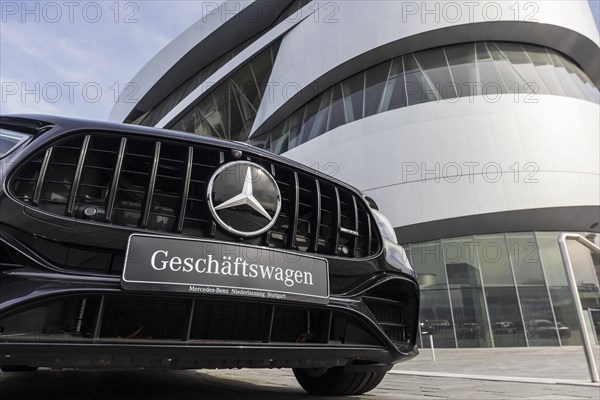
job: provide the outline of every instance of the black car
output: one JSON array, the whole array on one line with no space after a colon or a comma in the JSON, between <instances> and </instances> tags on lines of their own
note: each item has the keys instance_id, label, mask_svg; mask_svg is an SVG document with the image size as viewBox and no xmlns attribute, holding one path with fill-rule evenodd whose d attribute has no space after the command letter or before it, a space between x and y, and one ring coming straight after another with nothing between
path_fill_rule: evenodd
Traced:
<instances>
[{"instance_id":1,"label":"black car","mask_svg":"<svg viewBox=\"0 0 600 400\"><path fill-rule=\"evenodd\" d=\"M415 356L419 300L418 282L402 248L396 244L393 228L371 200L346 184L284 158L244 144L173 131L42 116L0 116L0 300L0 365L3 371L32 370L38 367L92 369L292 368L301 386L313 394L358 394L375 388L392 365Z\"/></svg>"}]
</instances>

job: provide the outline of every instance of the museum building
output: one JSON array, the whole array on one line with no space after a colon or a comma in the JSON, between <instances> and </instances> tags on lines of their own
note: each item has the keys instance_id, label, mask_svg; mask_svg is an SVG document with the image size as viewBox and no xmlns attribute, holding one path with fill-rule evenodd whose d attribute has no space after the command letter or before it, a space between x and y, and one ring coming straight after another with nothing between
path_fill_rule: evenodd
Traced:
<instances>
[{"instance_id":1,"label":"museum building","mask_svg":"<svg viewBox=\"0 0 600 400\"><path fill-rule=\"evenodd\" d=\"M403 244L421 283L421 328L432 335L436 347L558 346L582 343L557 242L559 232L579 232L598 246L600 225L600 79L599 34L587 1L523 1L505 2L256 0L206 3L202 18L159 52L131 81L136 85L135 102L126 88L110 114L113 121L177 130L245 142L291 158L357 187L374 200L394 225L399 243ZM568 245L590 331L600 333L600 259L577 243Z\"/></svg>"}]
</instances>

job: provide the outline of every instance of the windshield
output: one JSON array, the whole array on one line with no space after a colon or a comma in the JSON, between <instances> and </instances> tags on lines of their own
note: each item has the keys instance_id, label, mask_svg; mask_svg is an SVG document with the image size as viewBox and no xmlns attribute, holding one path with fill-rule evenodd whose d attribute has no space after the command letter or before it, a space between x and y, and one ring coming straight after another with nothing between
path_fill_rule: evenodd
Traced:
<instances>
[{"instance_id":1,"label":"windshield","mask_svg":"<svg viewBox=\"0 0 600 400\"><path fill-rule=\"evenodd\" d=\"M0 129L0 158L2 158L9 154L13 150L22 142L27 139L29 135L5 129Z\"/></svg>"}]
</instances>

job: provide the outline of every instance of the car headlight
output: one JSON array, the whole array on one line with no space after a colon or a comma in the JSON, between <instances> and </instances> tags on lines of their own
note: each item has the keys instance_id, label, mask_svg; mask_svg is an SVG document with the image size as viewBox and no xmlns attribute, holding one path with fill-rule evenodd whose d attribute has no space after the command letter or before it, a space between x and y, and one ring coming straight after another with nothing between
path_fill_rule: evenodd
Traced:
<instances>
[{"instance_id":1,"label":"car headlight","mask_svg":"<svg viewBox=\"0 0 600 400\"><path fill-rule=\"evenodd\" d=\"M375 209L371 209L380 232L383 237L384 238L396 244L398 243L396 235L393 226L387 217L383 214Z\"/></svg>"},{"instance_id":2,"label":"car headlight","mask_svg":"<svg viewBox=\"0 0 600 400\"><path fill-rule=\"evenodd\" d=\"M24 141L29 138L29 135L14 131L5 129L0 129L0 159L3 158L11 152L17 147Z\"/></svg>"}]
</instances>

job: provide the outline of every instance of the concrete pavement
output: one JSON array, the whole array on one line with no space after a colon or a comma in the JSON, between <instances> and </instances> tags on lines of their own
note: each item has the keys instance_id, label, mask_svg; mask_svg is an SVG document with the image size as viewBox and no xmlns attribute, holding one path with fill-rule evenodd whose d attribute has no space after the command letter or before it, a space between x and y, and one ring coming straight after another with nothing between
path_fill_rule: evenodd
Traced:
<instances>
[{"instance_id":1,"label":"concrete pavement","mask_svg":"<svg viewBox=\"0 0 600 400\"><path fill-rule=\"evenodd\" d=\"M436 361L432 361L431 349L420 349L421 354L416 358L407 362L399 364L394 368L393 372L399 374L455 377L459 376L531 382L546 382L579 383L585 384L590 383L589 374L583 350L581 346L566 346L562 347L502 348L490 349L435 349L435 355ZM600 366L600 347L594 347L597 365Z\"/></svg>"},{"instance_id":2,"label":"concrete pavement","mask_svg":"<svg viewBox=\"0 0 600 400\"><path fill-rule=\"evenodd\" d=\"M436 362L432 361L430 350L423 350L421 355L415 359L396 366L376 389L364 395L350 398L356 400L440 399L480 400L539 399L555 400L580 399L600 400L600 385L589 383L585 360L581 347L547 348L475 349L436 349ZM56 370L43 369L33 373L0 373L0 399L23 400L35 399L60 400L227 400L258 399L262 400L309 399L322 400L330 397L309 397L298 385L291 370L249 370L151 371L129 371L125 372Z\"/></svg>"}]
</instances>

